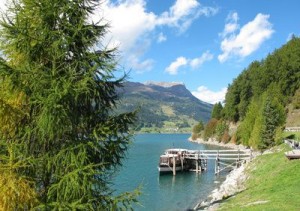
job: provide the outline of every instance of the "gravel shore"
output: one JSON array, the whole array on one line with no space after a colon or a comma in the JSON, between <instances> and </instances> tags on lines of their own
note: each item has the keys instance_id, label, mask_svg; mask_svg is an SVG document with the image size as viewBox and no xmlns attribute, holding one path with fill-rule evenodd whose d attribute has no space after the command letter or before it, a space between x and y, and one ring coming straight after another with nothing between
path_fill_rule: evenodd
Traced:
<instances>
[{"instance_id":1,"label":"gravel shore","mask_svg":"<svg viewBox=\"0 0 300 211\"><path fill-rule=\"evenodd\" d=\"M244 164L240 166L240 167L233 170L227 175L226 179L221 185L218 189L216 189L210 194L206 200L199 203L194 207L194 210L210 210L210 211L218 209L219 205L222 201L223 200L228 198L243 190L244 190L244 183L247 179L247 175L245 173L245 164Z\"/></svg>"},{"instance_id":2,"label":"gravel shore","mask_svg":"<svg viewBox=\"0 0 300 211\"><path fill-rule=\"evenodd\" d=\"M233 169L227 176L225 180L218 189L213 190L206 200L199 202L194 208L194 210L211 210L209 211L217 210L221 202L229 197L233 196L239 192L241 192L245 188L244 184L248 177L246 173L245 172L246 167L249 163L244 163L238 168ZM231 143L225 144L212 139L205 141L201 139L196 139L198 140L191 140L189 141L195 142L201 144L215 145L235 149L241 149L239 150L247 149L245 146L241 145L236 145ZM256 152L252 154L255 157L261 153Z\"/></svg>"},{"instance_id":3,"label":"gravel shore","mask_svg":"<svg viewBox=\"0 0 300 211\"><path fill-rule=\"evenodd\" d=\"M209 140L207 141L204 140L199 138L197 140L193 140L190 138L189 137L189 141L201 144L212 145L220 146L222 147L226 147L238 150L239 149L241 150L248 149L248 148L242 145L237 145L233 143L225 143L227 144L217 141L217 140L213 138L209 138Z\"/></svg>"}]
</instances>

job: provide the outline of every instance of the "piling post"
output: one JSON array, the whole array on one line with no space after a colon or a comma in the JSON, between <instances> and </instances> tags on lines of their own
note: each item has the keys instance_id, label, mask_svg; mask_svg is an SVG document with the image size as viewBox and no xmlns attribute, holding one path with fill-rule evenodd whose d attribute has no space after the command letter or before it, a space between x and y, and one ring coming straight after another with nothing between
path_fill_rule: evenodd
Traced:
<instances>
[{"instance_id":1,"label":"piling post","mask_svg":"<svg viewBox=\"0 0 300 211\"><path fill-rule=\"evenodd\" d=\"M202 171L202 164L203 166L200 152L199 150L198 157L199 169L199 173L203 172Z\"/></svg>"},{"instance_id":2,"label":"piling post","mask_svg":"<svg viewBox=\"0 0 300 211\"><path fill-rule=\"evenodd\" d=\"M215 163L215 174L219 174L220 170L220 166L218 165L220 165L219 160L220 160L219 155L219 151L218 149Z\"/></svg>"},{"instance_id":3,"label":"piling post","mask_svg":"<svg viewBox=\"0 0 300 211\"><path fill-rule=\"evenodd\" d=\"M218 163L217 159L218 159L216 156L215 165L215 174L217 174L217 161Z\"/></svg>"},{"instance_id":4,"label":"piling post","mask_svg":"<svg viewBox=\"0 0 300 211\"><path fill-rule=\"evenodd\" d=\"M196 153L196 173L198 173L199 168L198 157L198 153Z\"/></svg>"},{"instance_id":5,"label":"piling post","mask_svg":"<svg viewBox=\"0 0 300 211\"><path fill-rule=\"evenodd\" d=\"M175 155L173 155L173 176L177 175L176 174L176 164Z\"/></svg>"},{"instance_id":6,"label":"piling post","mask_svg":"<svg viewBox=\"0 0 300 211\"><path fill-rule=\"evenodd\" d=\"M203 165L203 156L202 158L201 153L199 150L199 155L200 169L200 174L204 168Z\"/></svg>"},{"instance_id":7,"label":"piling post","mask_svg":"<svg viewBox=\"0 0 300 211\"><path fill-rule=\"evenodd\" d=\"M180 156L181 164L181 170L183 171L184 170L183 161L183 155Z\"/></svg>"},{"instance_id":8,"label":"piling post","mask_svg":"<svg viewBox=\"0 0 300 211\"><path fill-rule=\"evenodd\" d=\"M238 154L237 167L241 166L240 165L240 150L238 148Z\"/></svg>"}]
</instances>

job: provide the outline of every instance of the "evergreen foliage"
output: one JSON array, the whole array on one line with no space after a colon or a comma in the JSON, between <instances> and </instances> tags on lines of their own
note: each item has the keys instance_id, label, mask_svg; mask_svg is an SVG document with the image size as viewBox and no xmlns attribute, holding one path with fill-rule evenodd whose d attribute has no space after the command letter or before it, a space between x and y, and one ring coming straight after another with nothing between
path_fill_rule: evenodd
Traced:
<instances>
[{"instance_id":1,"label":"evergreen foliage","mask_svg":"<svg viewBox=\"0 0 300 211\"><path fill-rule=\"evenodd\" d=\"M105 34L108 26L89 22L89 18L99 1L93 0L80 0L76 1L62 0L22 0L13 2L7 15L1 20L1 43L0 47L3 55L0 61L0 85L1 89L0 98L0 141L1 145L0 156L0 183L1 187L0 202L7 208L15 209L68 210L93 210L116 209L120 206L128 206L134 199L136 193L129 193L113 198L108 177L121 162L130 140L129 128L135 118L135 113L113 114L118 98L116 88L121 86L125 78L115 78L114 73L116 68L115 55L115 49L109 49L100 46L100 50L95 49ZM4 180L11 180L11 188L2 189ZM10 191L19 187L19 192ZM9 202L12 207L6 207Z\"/></svg>"},{"instance_id":2,"label":"evergreen foliage","mask_svg":"<svg viewBox=\"0 0 300 211\"><path fill-rule=\"evenodd\" d=\"M300 109L300 87L296 92L295 94L292 102L294 110L295 109Z\"/></svg>"},{"instance_id":3,"label":"evergreen foliage","mask_svg":"<svg viewBox=\"0 0 300 211\"><path fill-rule=\"evenodd\" d=\"M199 134L204 128L204 124L201 120L198 124L193 127L193 133Z\"/></svg>"},{"instance_id":4,"label":"evergreen foliage","mask_svg":"<svg viewBox=\"0 0 300 211\"><path fill-rule=\"evenodd\" d=\"M226 96L225 102L226 102L224 110L225 118L234 122L241 120L245 117L248 107L252 99L257 98L269 89L276 90L276 96L284 106L289 101L289 97L293 96L295 92L300 86L300 61L299 57L300 53L300 38L295 37L285 45L271 54L264 60L260 62L256 61L249 65L250 66L238 76L229 87Z\"/></svg>"},{"instance_id":5,"label":"evergreen foliage","mask_svg":"<svg viewBox=\"0 0 300 211\"><path fill-rule=\"evenodd\" d=\"M263 108L263 121L264 119L262 130L262 142L260 148L266 148L275 145L275 136L277 127L282 125L284 123L285 117L285 113L284 109L282 105L276 101L276 98L271 100L268 96L265 103L265 104Z\"/></svg>"},{"instance_id":6,"label":"evergreen foliage","mask_svg":"<svg viewBox=\"0 0 300 211\"><path fill-rule=\"evenodd\" d=\"M250 139L253 134L252 133L255 123L257 118L259 118L260 112L259 113L260 107L259 102L253 100L250 104L247 112L244 121L242 121L240 127L239 125L237 133L238 135L239 143L243 143L242 144L247 146Z\"/></svg>"},{"instance_id":7,"label":"evergreen foliage","mask_svg":"<svg viewBox=\"0 0 300 211\"><path fill-rule=\"evenodd\" d=\"M212 112L211 117L217 119L221 119L222 115L223 106L222 106L221 102L219 102L215 104L212 110Z\"/></svg>"},{"instance_id":8,"label":"evergreen foliage","mask_svg":"<svg viewBox=\"0 0 300 211\"><path fill-rule=\"evenodd\" d=\"M195 140L201 136L201 133L200 135L201 131L205 130L204 129L204 125L203 121L199 121L199 123L194 126L192 132L192 139Z\"/></svg>"},{"instance_id":9,"label":"evergreen foliage","mask_svg":"<svg viewBox=\"0 0 300 211\"><path fill-rule=\"evenodd\" d=\"M229 85L225 100L225 105L222 111L222 117L219 121L217 128L222 128L220 124L221 121L239 123L236 134L230 134L234 138L236 143L239 143L259 149L265 149L279 143L280 135L285 122L286 116L285 106L292 101L294 108L299 108L300 68L300 39L294 36L289 42L269 55L263 61L254 61ZM219 117L216 113L216 104L213 110L212 121ZM217 135L216 133L206 132L206 138ZM217 132L219 139L221 139L221 134ZM228 133L225 129L223 134ZM211 121L210 124L209 128L211 128Z\"/></svg>"},{"instance_id":10,"label":"evergreen foliage","mask_svg":"<svg viewBox=\"0 0 300 211\"><path fill-rule=\"evenodd\" d=\"M222 121L218 121L218 122L215 129L215 133L217 137L218 140L222 141L222 138L226 130L227 132L228 130L228 126L225 121L221 120Z\"/></svg>"},{"instance_id":11,"label":"evergreen foliage","mask_svg":"<svg viewBox=\"0 0 300 211\"><path fill-rule=\"evenodd\" d=\"M208 140L208 138L213 137L215 135L217 124L218 126L218 120L213 118L213 119L210 120L206 125L204 129L204 131L203 136L204 140Z\"/></svg>"}]
</instances>

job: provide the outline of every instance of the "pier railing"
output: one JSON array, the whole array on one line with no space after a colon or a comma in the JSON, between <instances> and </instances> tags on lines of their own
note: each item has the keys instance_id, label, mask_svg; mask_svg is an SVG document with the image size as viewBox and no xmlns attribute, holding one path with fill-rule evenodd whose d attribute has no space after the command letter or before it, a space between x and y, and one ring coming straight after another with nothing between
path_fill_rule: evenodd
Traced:
<instances>
[{"instance_id":1,"label":"pier railing","mask_svg":"<svg viewBox=\"0 0 300 211\"><path fill-rule=\"evenodd\" d=\"M197 168L192 171L200 172L207 169L207 160L215 160L215 174L219 174L223 170L232 168L240 166L242 162L251 161L253 157L252 156L252 150L188 150L184 156L184 159L191 160L196 160L196 167ZM199 160L200 162L200 166L198 166Z\"/></svg>"},{"instance_id":2,"label":"pier railing","mask_svg":"<svg viewBox=\"0 0 300 211\"><path fill-rule=\"evenodd\" d=\"M250 150L188 150L186 154L185 153L185 158L190 159L202 158L209 159L215 159L217 158L225 160L235 160L238 158L245 160L246 159L252 159L252 151Z\"/></svg>"}]
</instances>

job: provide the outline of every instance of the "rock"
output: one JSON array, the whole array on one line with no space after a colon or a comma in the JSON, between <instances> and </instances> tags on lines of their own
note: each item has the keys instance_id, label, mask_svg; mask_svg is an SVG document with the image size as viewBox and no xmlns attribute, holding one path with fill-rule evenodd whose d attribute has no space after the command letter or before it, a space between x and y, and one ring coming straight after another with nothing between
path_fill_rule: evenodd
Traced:
<instances>
[{"instance_id":1,"label":"rock","mask_svg":"<svg viewBox=\"0 0 300 211\"><path fill-rule=\"evenodd\" d=\"M246 182L247 176L245 173L245 164L242 164L240 167L235 169L228 174L225 180L218 189L213 190L211 194L208 196L208 200L206 200L198 204L195 208L196 210L199 209L212 210L216 210L219 205L218 203L225 199L226 199L241 191L245 188L244 185L245 180Z\"/></svg>"}]
</instances>

